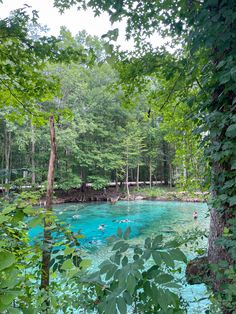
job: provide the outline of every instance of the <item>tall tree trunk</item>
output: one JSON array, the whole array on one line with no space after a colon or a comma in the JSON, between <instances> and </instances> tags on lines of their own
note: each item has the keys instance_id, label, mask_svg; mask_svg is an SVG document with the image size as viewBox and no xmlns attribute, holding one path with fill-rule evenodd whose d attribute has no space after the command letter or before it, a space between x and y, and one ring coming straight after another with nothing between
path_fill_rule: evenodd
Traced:
<instances>
[{"instance_id":1,"label":"tall tree trunk","mask_svg":"<svg viewBox=\"0 0 236 314\"><path fill-rule=\"evenodd\" d=\"M169 163L169 186L172 187L173 183L172 168L171 163Z\"/></svg>"},{"instance_id":2,"label":"tall tree trunk","mask_svg":"<svg viewBox=\"0 0 236 314\"><path fill-rule=\"evenodd\" d=\"M212 206L210 213L210 230L208 240L208 262L217 264L221 260L225 260L232 264L232 259L229 254L229 253L225 247L218 244L216 240L223 236L224 230L230 226L228 221L235 216L236 205L231 208L227 206L221 206L224 207L220 210ZM217 199L220 195L217 195L217 188L222 185L219 181L220 174L226 172L224 168L220 163L215 161L212 168L213 186L213 190L212 195L213 199ZM228 170L229 172L230 166Z\"/></svg>"},{"instance_id":3,"label":"tall tree trunk","mask_svg":"<svg viewBox=\"0 0 236 314\"><path fill-rule=\"evenodd\" d=\"M48 180L46 196L46 206L45 204L46 212L46 216L44 220L44 237L43 244L42 261L41 284L41 289L49 290L50 278L50 261L51 257L52 237L50 229L51 224L50 217L50 213L52 208L53 192L54 176L56 157L56 139L55 132L54 117L50 116L49 122L50 128L50 140L51 146L49 163L48 170ZM45 305L46 303L47 309L49 306L49 300L46 300Z\"/></svg>"},{"instance_id":4,"label":"tall tree trunk","mask_svg":"<svg viewBox=\"0 0 236 314\"><path fill-rule=\"evenodd\" d=\"M140 166L138 163L137 167L136 178L136 186L139 190L139 178L140 170Z\"/></svg>"},{"instance_id":5,"label":"tall tree trunk","mask_svg":"<svg viewBox=\"0 0 236 314\"><path fill-rule=\"evenodd\" d=\"M127 162L126 171L126 183L127 197L128 201L130 197L129 188L129 167Z\"/></svg>"},{"instance_id":6,"label":"tall tree trunk","mask_svg":"<svg viewBox=\"0 0 236 314\"><path fill-rule=\"evenodd\" d=\"M187 177L187 171L186 162L186 158L187 157L183 156L183 173L184 183L184 187L186 187Z\"/></svg>"},{"instance_id":7,"label":"tall tree trunk","mask_svg":"<svg viewBox=\"0 0 236 314\"><path fill-rule=\"evenodd\" d=\"M152 185L152 164L150 159L149 164L149 186L151 189Z\"/></svg>"},{"instance_id":8,"label":"tall tree trunk","mask_svg":"<svg viewBox=\"0 0 236 314\"><path fill-rule=\"evenodd\" d=\"M4 133L5 141L4 146L5 164L5 169L6 175L5 180L5 184L8 184L10 181L10 166L11 148L11 133L12 132L8 131L7 126L5 126L5 135Z\"/></svg>"},{"instance_id":9,"label":"tall tree trunk","mask_svg":"<svg viewBox=\"0 0 236 314\"><path fill-rule=\"evenodd\" d=\"M115 175L115 180L116 192L120 191L119 190L119 188L118 175L117 170L116 168Z\"/></svg>"},{"instance_id":10,"label":"tall tree trunk","mask_svg":"<svg viewBox=\"0 0 236 314\"><path fill-rule=\"evenodd\" d=\"M129 190L129 152L128 145L127 143L126 152L126 183L127 199L129 200L130 195Z\"/></svg>"},{"instance_id":11,"label":"tall tree trunk","mask_svg":"<svg viewBox=\"0 0 236 314\"><path fill-rule=\"evenodd\" d=\"M31 168L32 174L31 179L32 185L35 185L36 181L35 166L35 131L34 126L31 122L31 166L32 170Z\"/></svg>"},{"instance_id":12,"label":"tall tree trunk","mask_svg":"<svg viewBox=\"0 0 236 314\"><path fill-rule=\"evenodd\" d=\"M164 140L162 144L163 152L163 170L164 184L167 185L168 185L169 178L168 159L168 149L167 144Z\"/></svg>"}]
</instances>

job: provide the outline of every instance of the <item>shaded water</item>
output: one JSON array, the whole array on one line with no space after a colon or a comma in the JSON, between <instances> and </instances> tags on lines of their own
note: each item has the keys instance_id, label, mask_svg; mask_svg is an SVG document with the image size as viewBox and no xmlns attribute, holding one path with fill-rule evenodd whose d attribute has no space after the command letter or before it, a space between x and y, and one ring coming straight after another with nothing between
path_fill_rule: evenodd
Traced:
<instances>
[{"instance_id":1,"label":"shaded water","mask_svg":"<svg viewBox=\"0 0 236 314\"><path fill-rule=\"evenodd\" d=\"M110 256L110 248L106 243L106 238L115 234L118 227L125 229L130 225L131 229L130 239L135 243L142 243L146 237L156 234L163 234L166 238L190 229L199 228L204 229L208 229L209 221L206 217L207 213L207 205L203 203L169 202L147 201L139 201L129 202L121 201L113 205L106 203L70 204L64 204L55 206L55 210L60 220L69 224L72 230L76 232L80 231L85 237L81 242L93 263L94 270L104 259ZM188 314L203 313L207 309L209 302L206 289L204 285L191 285L184 284L181 294L189 303ZM192 215L194 211L198 211L198 219L194 220ZM192 258L194 254L186 249L186 254ZM104 223L104 230L98 230L98 226ZM31 231L31 237L39 231L35 229ZM183 273L180 277L184 277Z\"/></svg>"}]
</instances>

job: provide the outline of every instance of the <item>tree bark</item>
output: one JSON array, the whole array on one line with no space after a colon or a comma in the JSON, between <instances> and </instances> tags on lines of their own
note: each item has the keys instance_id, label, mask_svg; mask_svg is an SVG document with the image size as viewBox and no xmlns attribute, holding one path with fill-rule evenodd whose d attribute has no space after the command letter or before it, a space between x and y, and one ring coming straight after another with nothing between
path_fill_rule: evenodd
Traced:
<instances>
[{"instance_id":1,"label":"tree bark","mask_svg":"<svg viewBox=\"0 0 236 314\"><path fill-rule=\"evenodd\" d=\"M164 140L162 144L163 150L163 170L164 184L167 185L168 185L169 178L168 167L168 161L167 157L168 151L167 144Z\"/></svg>"},{"instance_id":2,"label":"tree bark","mask_svg":"<svg viewBox=\"0 0 236 314\"><path fill-rule=\"evenodd\" d=\"M5 184L8 184L10 181L10 165L11 147L11 132L7 130L7 126L5 126L5 141L4 145L5 163L5 172L6 170Z\"/></svg>"},{"instance_id":3,"label":"tree bark","mask_svg":"<svg viewBox=\"0 0 236 314\"><path fill-rule=\"evenodd\" d=\"M232 213L229 209L225 207L223 212L216 208L212 206L210 213L210 228L208 240L208 259L209 263L217 264L221 260L225 260L231 263L232 259L226 249L218 244L216 240L223 236L224 231L224 227L229 227L228 219L232 218ZM218 178L223 171L223 167L218 162L214 162L213 167L213 178ZM217 192L213 190L212 195L214 200L217 198ZM214 184L213 187L214 189Z\"/></svg>"},{"instance_id":4,"label":"tree bark","mask_svg":"<svg viewBox=\"0 0 236 314\"><path fill-rule=\"evenodd\" d=\"M152 185L152 164L150 159L149 164L149 186L151 189Z\"/></svg>"},{"instance_id":5,"label":"tree bark","mask_svg":"<svg viewBox=\"0 0 236 314\"><path fill-rule=\"evenodd\" d=\"M36 181L35 166L35 133L34 126L31 122L31 161L32 175L31 179L32 185L35 185Z\"/></svg>"},{"instance_id":6,"label":"tree bark","mask_svg":"<svg viewBox=\"0 0 236 314\"><path fill-rule=\"evenodd\" d=\"M51 257L52 237L50 229L51 224L50 219L50 213L52 208L53 192L54 176L56 157L56 139L55 132L54 117L50 116L49 122L50 128L50 139L51 147L49 163L48 170L48 180L46 196L46 203L45 207L46 211L46 216L44 219L44 235L43 246L42 259L41 282L41 289L49 290L50 278L50 261ZM49 302L47 299L46 304L48 308Z\"/></svg>"},{"instance_id":7,"label":"tree bark","mask_svg":"<svg viewBox=\"0 0 236 314\"><path fill-rule=\"evenodd\" d=\"M126 183L127 197L128 201L130 197L129 188L129 168L128 163L127 161L126 172Z\"/></svg>"},{"instance_id":8,"label":"tree bark","mask_svg":"<svg viewBox=\"0 0 236 314\"><path fill-rule=\"evenodd\" d=\"M137 167L136 178L136 186L139 190L139 181L140 167L138 163Z\"/></svg>"},{"instance_id":9,"label":"tree bark","mask_svg":"<svg viewBox=\"0 0 236 314\"><path fill-rule=\"evenodd\" d=\"M119 186L118 177L117 169L115 172L115 180L116 192L120 191L119 190Z\"/></svg>"}]
</instances>

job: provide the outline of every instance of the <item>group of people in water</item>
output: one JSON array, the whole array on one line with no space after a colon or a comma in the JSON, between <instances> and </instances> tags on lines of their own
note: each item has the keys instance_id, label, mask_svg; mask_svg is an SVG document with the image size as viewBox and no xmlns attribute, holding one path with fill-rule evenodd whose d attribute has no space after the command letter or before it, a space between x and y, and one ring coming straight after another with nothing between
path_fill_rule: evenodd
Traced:
<instances>
[{"instance_id":1,"label":"group of people in water","mask_svg":"<svg viewBox=\"0 0 236 314\"><path fill-rule=\"evenodd\" d=\"M123 219L121 220L113 220L113 222L124 223L128 223L132 221L128 219ZM103 232L104 232L105 228L105 224L100 224L97 229Z\"/></svg>"},{"instance_id":2,"label":"group of people in water","mask_svg":"<svg viewBox=\"0 0 236 314\"><path fill-rule=\"evenodd\" d=\"M128 223L132 221L128 219L123 219L121 220L113 220L113 222L122 223ZM100 224L97 229L103 232L104 232L105 228L105 224ZM195 211L193 213L193 218L196 219L198 218L198 213L199 212Z\"/></svg>"}]
</instances>

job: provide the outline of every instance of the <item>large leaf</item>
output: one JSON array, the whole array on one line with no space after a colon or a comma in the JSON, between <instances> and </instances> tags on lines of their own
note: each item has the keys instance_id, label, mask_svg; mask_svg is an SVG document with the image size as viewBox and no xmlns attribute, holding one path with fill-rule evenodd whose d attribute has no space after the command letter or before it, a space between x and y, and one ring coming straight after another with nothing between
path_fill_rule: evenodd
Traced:
<instances>
[{"instance_id":1,"label":"large leaf","mask_svg":"<svg viewBox=\"0 0 236 314\"><path fill-rule=\"evenodd\" d=\"M231 138L235 138L236 136L236 124L233 124L229 126L226 131L226 135Z\"/></svg>"},{"instance_id":2,"label":"large leaf","mask_svg":"<svg viewBox=\"0 0 236 314\"><path fill-rule=\"evenodd\" d=\"M18 291L7 291L1 294L0 295L0 303L2 303L4 305L10 305L14 299L18 296L22 294L22 292Z\"/></svg>"},{"instance_id":3,"label":"large leaf","mask_svg":"<svg viewBox=\"0 0 236 314\"><path fill-rule=\"evenodd\" d=\"M67 259L69 260L64 261L61 267L61 269L65 270L69 270L75 267L74 266L74 265L71 259Z\"/></svg>"},{"instance_id":4,"label":"large leaf","mask_svg":"<svg viewBox=\"0 0 236 314\"><path fill-rule=\"evenodd\" d=\"M15 257L13 253L6 251L0 251L0 271L9 267L13 264L15 263Z\"/></svg>"},{"instance_id":5,"label":"large leaf","mask_svg":"<svg viewBox=\"0 0 236 314\"><path fill-rule=\"evenodd\" d=\"M186 263L187 261L187 259L185 255L179 248L176 248L169 251L169 252L174 260L181 261Z\"/></svg>"},{"instance_id":6,"label":"large leaf","mask_svg":"<svg viewBox=\"0 0 236 314\"><path fill-rule=\"evenodd\" d=\"M127 312L127 306L123 298L121 297L119 297L116 302L117 304L118 309L120 313L121 314L126 314Z\"/></svg>"},{"instance_id":7,"label":"large leaf","mask_svg":"<svg viewBox=\"0 0 236 314\"><path fill-rule=\"evenodd\" d=\"M132 295L135 289L136 283L137 283L135 277L133 275L129 274L127 278L127 291Z\"/></svg>"},{"instance_id":8,"label":"large leaf","mask_svg":"<svg viewBox=\"0 0 236 314\"><path fill-rule=\"evenodd\" d=\"M80 267L82 267L82 269L85 269L91 266L91 262L92 264L91 260L87 259L83 259L80 263Z\"/></svg>"}]
</instances>

